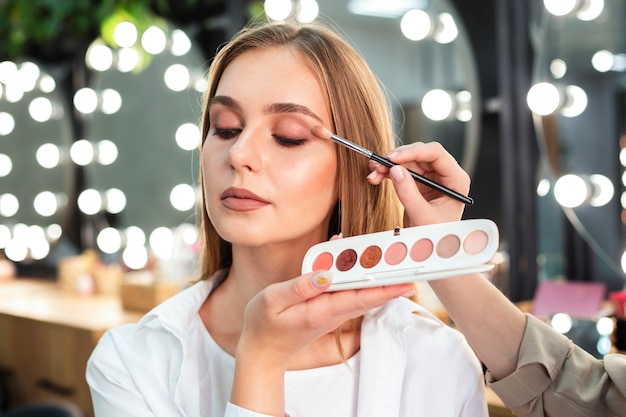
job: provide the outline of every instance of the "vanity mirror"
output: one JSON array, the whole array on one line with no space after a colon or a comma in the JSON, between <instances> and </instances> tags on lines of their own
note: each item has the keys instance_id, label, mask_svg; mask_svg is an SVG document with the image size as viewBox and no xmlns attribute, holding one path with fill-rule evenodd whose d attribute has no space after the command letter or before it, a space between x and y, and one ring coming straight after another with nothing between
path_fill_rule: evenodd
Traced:
<instances>
[{"instance_id":1,"label":"vanity mirror","mask_svg":"<svg viewBox=\"0 0 626 417\"><path fill-rule=\"evenodd\" d=\"M56 80L44 67L31 60L7 61L0 62L0 249L9 260L27 264L46 258L62 234L63 219L68 197L68 177L70 173L71 134L63 96L59 91Z\"/></svg>"},{"instance_id":2,"label":"vanity mirror","mask_svg":"<svg viewBox=\"0 0 626 417\"><path fill-rule=\"evenodd\" d=\"M436 140L443 144L469 173L473 172L479 146L480 114L480 93L476 65L469 41L462 22L453 5L447 0L372 1L362 0L318 0L320 19L336 27L362 54L388 91L397 126L398 136L405 142Z\"/></svg>"},{"instance_id":3,"label":"vanity mirror","mask_svg":"<svg viewBox=\"0 0 626 417\"><path fill-rule=\"evenodd\" d=\"M568 2L544 0L536 2L537 19L531 28L536 55L532 87L528 94L528 104L533 112L546 176L539 182L540 204L540 233L542 241L544 261L560 262L555 248L571 242L554 242L564 237L559 224L549 212L553 206L561 207L567 218L601 261L591 273L596 276L573 276L568 279L605 281L617 290L624 285L626 208L626 102L625 98L626 40L623 18L626 14L626 3L620 0L590 0L578 2Z\"/></svg>"}]
</instances>

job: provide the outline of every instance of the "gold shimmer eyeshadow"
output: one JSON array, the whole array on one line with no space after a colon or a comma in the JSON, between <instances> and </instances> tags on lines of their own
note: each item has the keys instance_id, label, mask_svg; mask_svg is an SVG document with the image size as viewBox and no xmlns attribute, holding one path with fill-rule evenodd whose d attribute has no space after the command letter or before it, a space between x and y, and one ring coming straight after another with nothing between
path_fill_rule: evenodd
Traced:
<instances>
[{"instance_id":1,"label":"gold shimmer eyeshadow","mask_svg":"<svg viewBox=\"0 0 626 417\"><path fill-rule=\"evenodd\" d=\"M336 266L337 270L342 271L347 271L351 269L356 263L357 259L357 254L355 250L351 249L347 249L342 251L337 258L336 262Z\"/></svg>"},{"instance_id":2,"label":"gold shimmer eyeshadow","mask_svg":"<svg viewBox=\"0 0 626 417\"><path fill-rule=\"evenodd\" d=\"M437 255L443 258L449 258L455 255L459 251L460 247L460 240L458 236L449 234L439 240L437 244Z\"/></svg>"},{"instance_id":3,"label":"gold shimmer eyeshadow","mask_svg":"<svg viewBox=\"0 0 626 417\"><path fill-rule=\"evenodd\" d=\"M466 253L473 255L473 254L477 254L484 250L487 246L488 242L488 237L487 233L482 230L475 230L470 233L465 239L463 243L463 247Z\"/></svg>"},{"instance_id":4,"label":"gold shimmer eyeshadow","mask_svg":"<svg viewBox=\"0 0 626 417\"><path fill-rule=\"evenodd\" d=\"M386 263L390 265L394 265L398 264L403 261L406 256L407 252L407 248L405 244L401 242L395 242L386 249L384 257Z\"/></svg>"},{"instance_id":5,"label":"gold shimmer eyeshadow","mask_svg":"<svg viewBox=\"0 0 626 417\"><path fill-rule=\"evenodd\" d=\"M371 268L378 264L382 257L382 248L373 245L366 248L361 255L360 259L360 263L362 267L367 268Z\"/></svg>"},{"instance_id":6,"label":"gold shimmer eyeshadow","mask_svg":"<svg viewBox=\"0 0 626 417\"><path fill-rule=\"evenodd\" d=\"M434 245L431 240L426 238L422 238L417 241L413 244L411 248L410 255L411 259L416 262L422 262L429 258L433 254Z\"/></svg>"}]
</instances>

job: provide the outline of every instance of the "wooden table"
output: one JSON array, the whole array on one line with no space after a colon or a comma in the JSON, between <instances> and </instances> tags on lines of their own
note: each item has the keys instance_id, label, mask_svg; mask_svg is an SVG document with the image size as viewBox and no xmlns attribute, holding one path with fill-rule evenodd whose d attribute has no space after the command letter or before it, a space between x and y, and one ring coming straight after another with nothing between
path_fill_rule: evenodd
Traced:
<instances>
[{"instance_id":1,"label":"wooden table","mask_svg":"<svg viewBox=\"0 0 626 417\"><path fill-rule=\"evenodd\" d=\"M85 378L85 369L87 360L100 337L109 328L138 320L142 314L123 311L119 297L115 295L81 296L63 291L53 282L34 279L19 278L11 281L0 282L0 374L7 389L10 405L14 406L38 400L63 399L72 401L81 407L87 416L93 416L92 402Z\"/></svg>"}]
</instances>

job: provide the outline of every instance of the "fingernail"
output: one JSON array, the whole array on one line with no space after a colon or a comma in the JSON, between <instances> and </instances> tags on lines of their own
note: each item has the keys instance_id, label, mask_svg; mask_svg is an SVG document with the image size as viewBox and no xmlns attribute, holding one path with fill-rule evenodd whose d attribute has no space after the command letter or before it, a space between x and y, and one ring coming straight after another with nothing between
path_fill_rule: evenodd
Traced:
<instances>
[{"instance_id":1,"label":"fingernail","mask_svg":"<svg viewBox=\"0 0 626 417\"><path fill-rule=\"evenodd\" d=\"M393 181L396 182L401 181L404 177L404 171L401 166L395 166L391 168L390 169L390 175Z\"/></svg>"},{"instance_id":2,"label":"fingernail","mask_svg":"<svg viewBox=\"0 0 626 417\"><path fill-rule=\"evenodd\" d=\"M393 151L387 155L388 160L389 159L392 159L396 157L400 154L400 152L396 150Z\"/></svg>"},{"instance_id":3,"label":"fingernail","mask_svg":"<svg viewBox=\"0 0 626 417\"><path fill-rule=\"evenodd\" d=\"M319 288L328 286L332 281L332 274L328 271L320 271L322 272L315 273L312 277L312 281L315 286Z\"/></svg>"},{"instance_id":4,"label":"fingernail","mask_svg":"<svg viewBox=\"0 0 626 417\"><path fill-rule=\"evenodd\" d=\"M377 177L378 173L376 170L374 170L368 174L367 178L370 179L375 179Z\"/></svg>"}]
</instances>

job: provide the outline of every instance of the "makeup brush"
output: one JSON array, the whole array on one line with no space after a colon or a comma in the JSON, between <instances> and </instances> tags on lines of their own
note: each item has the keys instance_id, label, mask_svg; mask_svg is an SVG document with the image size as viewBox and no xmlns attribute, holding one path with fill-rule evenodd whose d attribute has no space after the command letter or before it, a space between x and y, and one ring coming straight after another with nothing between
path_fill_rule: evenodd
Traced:
<instances>
[{"instance_id":1,"label":"makeup brush","mask_svg":"<svg viewBox=\"0 0 626 417\"><path fill-rule=\"evenodd\" d=\"M398 164L384 157L362 147L346 139L334 134L320 124L312 129L312 133L316 136L323 139L329 139L356 152L361 154L372 160L390 168ZM413 171L408 170L413 179L438 191L468 205L473 205L474 201L471 197L461 194L427 178Z\"/></svg>"}]
</instances>

